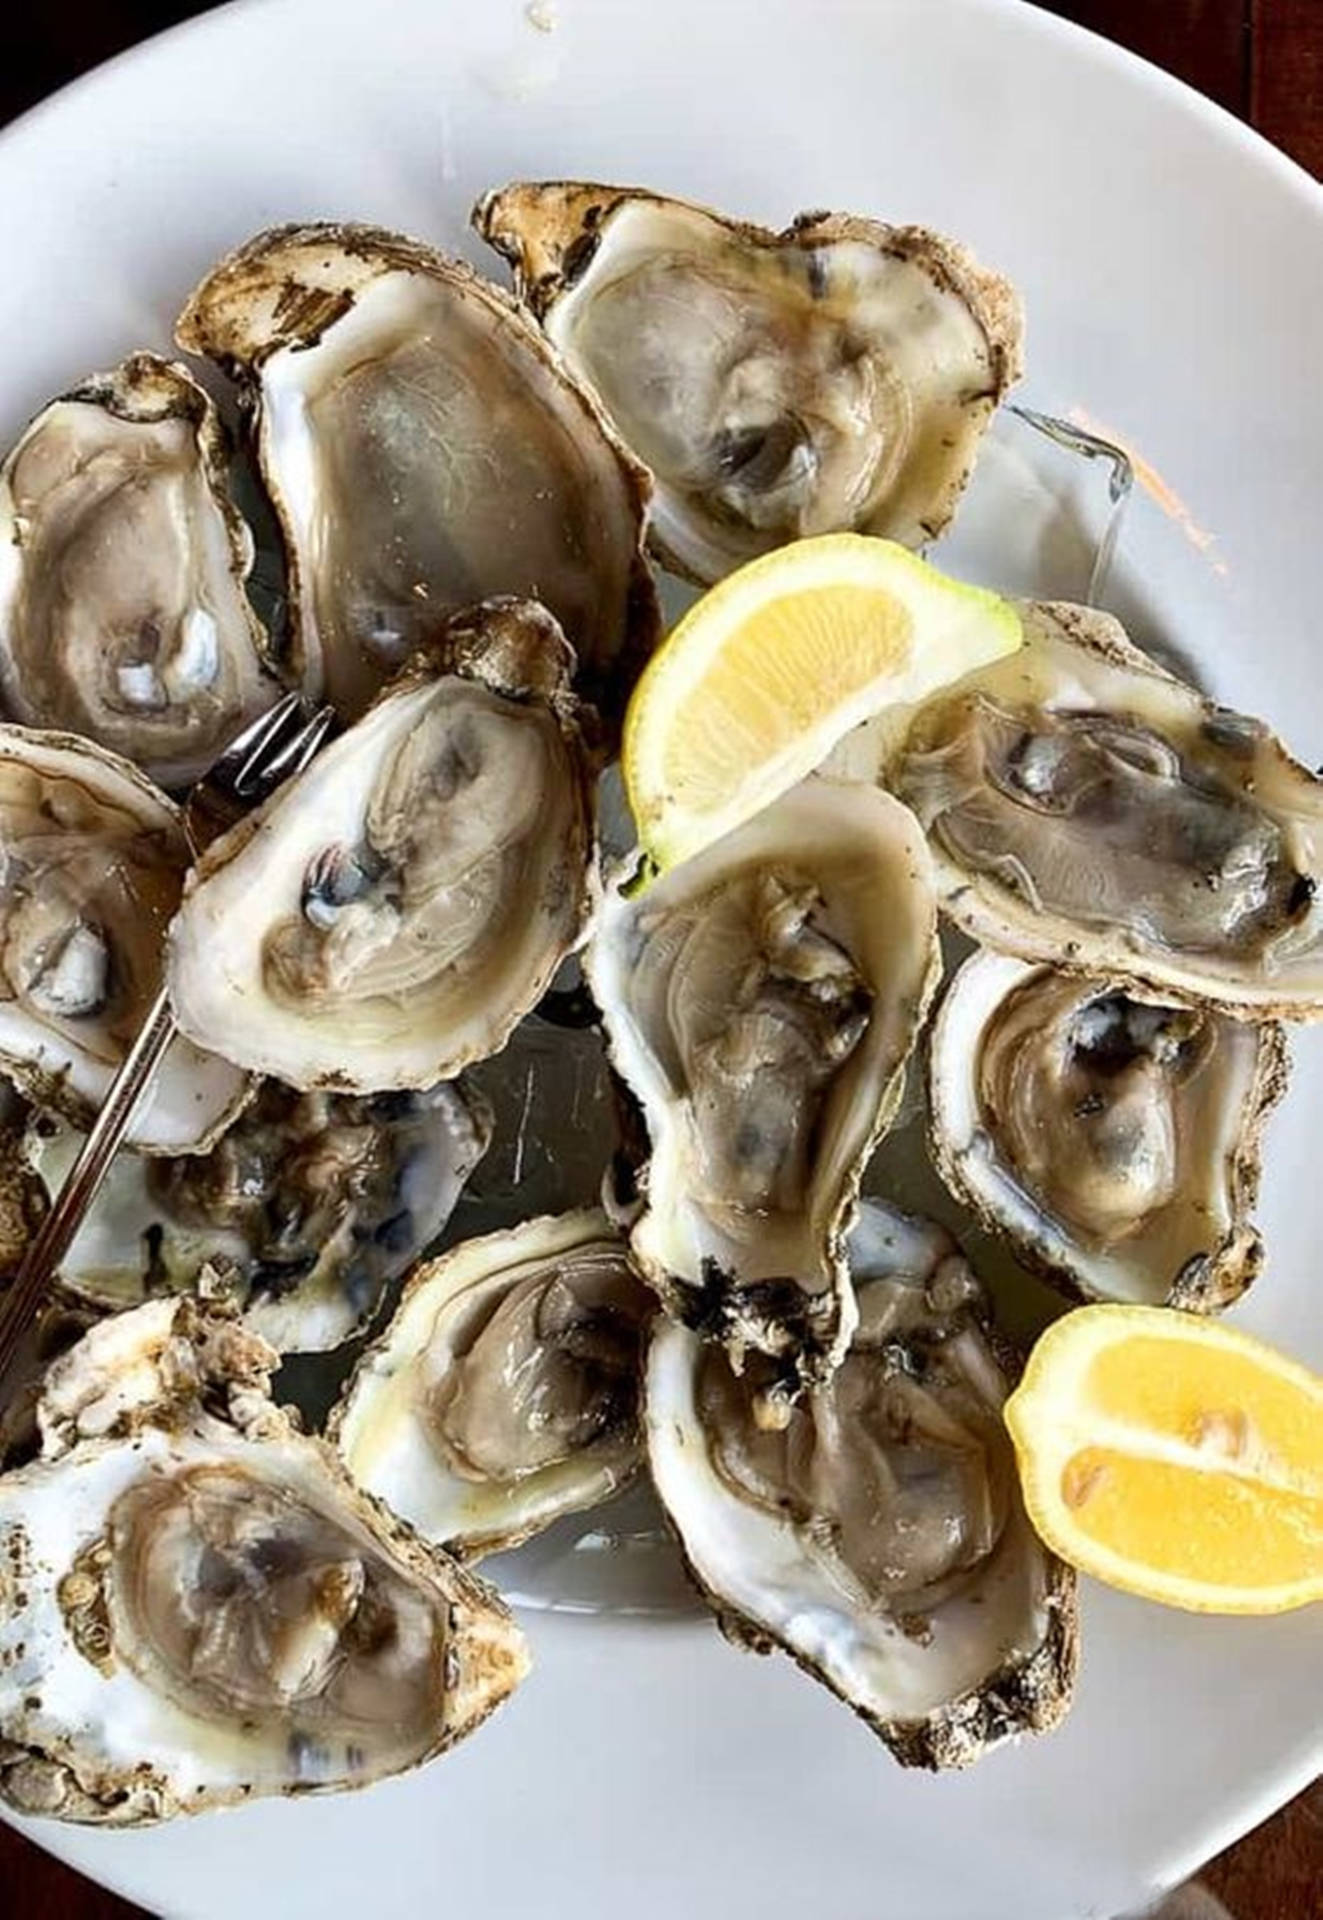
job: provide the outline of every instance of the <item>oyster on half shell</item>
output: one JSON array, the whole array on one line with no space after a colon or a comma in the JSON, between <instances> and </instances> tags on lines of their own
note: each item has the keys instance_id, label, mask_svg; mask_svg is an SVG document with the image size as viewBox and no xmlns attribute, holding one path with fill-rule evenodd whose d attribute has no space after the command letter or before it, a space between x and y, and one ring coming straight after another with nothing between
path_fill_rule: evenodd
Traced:
<instances>
[{"instance_id":1,"label":"oyster on half shell","mask_svg":"<svg viewBox=\"0 0 1323 1920\"><path fill-rule=\"evenodd\" d=\"M430 1538L468 1557L517 1545L563 1515L594 1506L624 1487L643 1463L637 1394L641 1333L655 1303L630 1266L626 1241L598 1210L583 1210L461 1243L416 1270L387 1332L364 1354L329 1428L355 1480Z\"/></svg>"},{"instance_id":2,"label":"oyster on half shell","mask_svg":"<svg viewBox=\"0 0 1323 1920\"><path fill-rule=\"evenodd\" d=\"M782 1430L768 1430L757 1415L762 1356L749 1356L742 1375L691 1330L659 1315L651 1333L645 1369L645 1426L651 1472L693 1577L731 1639L762 1653L779 1646L865 1718L903 1764L933 1768L964 1767L1006 1736L1054 1727L1069 1707L1077 1656L1074 1575L1036 1540L1021 1501L1012 1447L1000 1414L1009 1382L985 1322L988 1307L978 1283L946 1232L866 1200L849 1246L859 1314L849 1349L831 1380L809 1388Z\"/></svg>"},{"instance_id":3,"label":"oyster on half shell","mask_svg":"<svg viewBox=\"0 0 1323 1920\"><path fill-rule=\"evenodd\" d=\"M498 1051L581 935L593 872L590 762L578 729L578 703L568 691L570 652L554 619L536 604L499 599L456 616L350 730L202 857L169 932L169 984L178 1023L196 1041L297 1087L367 1092L429 1086Z\"/></svg>"},{"instance_id":4,"label":"oyster on half shell","mask_svg":"<svg viewBox=\"0 0 1323 1920\"><path fill-rule=\"evenodd\" d=\"M979 440L1005 390L1020 374L1022 323L1018 297L1006 281L980 267L963 247L932 232L842 215L806 214L778 233L642 190L581 183L516 184L487 195L473 212L476 229L514 266L516 285L572 368L595 392L622 438L653 472L657 488L650 538L667 564L704 583L759 553L802 536L852 529L920 545L936 537L950 519L971 470Z\"/></svg>"},{"instance_id":5,"label":"oyster on half shell","mask_svg":"<svg viewBox=\"0 0 1323 1920\"><path fill-rule=\"evenodd\" d=\"M160 989L164 932L180 900L191 857L178 809L130 764L83 739L0 726L0 1068L30 1097L85 1125L107 1090ZM127 1132L128 1142L148 1152L179 1153L204 1146L217 1137L248 1096L248 1077L228 1062L176 1038Z\"/></svg>"},{"instance_id":6,"label":"oyster on half shell","mask_svg":"<svg viewBox=\"0 0 1323 1920\"><path fill-rule=\"evenodd\" d=\"M352 719L445 613L496 593L535 595L553 611L575 647L581 691L607 708L622 708L630 683L658 637L656 594L640 552L648 481L518 305L464 263L375 227L321 223L268 230L219 263L193 293L177 327L179 345L212 358L239 380L256 411L256 451L286 542L295 660L307 687Z\"/></svg>"},{"instance_id":7,"label":"oyster on half shell","mask_svg":"<svg viewBox=\"0 0 1323 1920\"><path fill-rule=\"evenodd\" d=\"M522 1635L494 1593L451 1559L426 1545L352 1485L331 1448L307 1436L270 1400L265 1382L277 1356L231 1321L201 1316L192 1302L157 1300L99 1325L50 1370L38 1412L44 1457L0 1478L0 1797L17 1812L92 1823L135 1826L260 1795L355 1788L430 1759L470 1731L517 1686L528 1665Z\"/></svg>"},{"instance_id":8,"label":"oyster on half shell","mask_svg":"<svg viewBox=\"0 0 1323 1920\"><path fill-rule=\"evenodd\" d=\"M933 1156L947 1185L1032 1268L1076 1295L1215 1311L1236 1300L1260 1270L1263 1243L1249 1216L1257 1194L1261 1130L1287 1079L1285 1036L1276 1023L1242 1023L1213 1007L1166 1004L1140 989L982 953L967 960L946 991L929 1038L929 1105Z\"/></svg>"},{"instance_id":9,"label":"oyster on half shell","mask_svg":"<svg viewBox=\"0 0 1323 1920\"><path fill-rule=\"evenodd\" d=\"M1002 952L1223 1006L1240 1016L1323 1017L1323 782L1292 758L1263 723L1215 705L1133 647L1116 621L1089 609L1053 603L1025 609L1025 644L1014 656L969 675L918 709L882 777L925 823L945 910L970 936Z\"/></svg>"},{"instance_id":10,"label":"oyster on half shell","mask_svg":"<svg viewBox=\"0 0 1323 1920\"><path fill-rule=\"evenodd\" d=\"M58 1283L78 1300L105 1311L133 1306L156 1294L196 1294L237 1304L245 1325L282 1353L326 1351L349 1339L373 1319L387 1288L439 1235L491 1135L491 1116L485 1102L461 1083L443 1083L426 1091L361 1096L301 1093L269 1080L208 1154L167 1158L118 1155L61 1263ZM78 1132L43 1114L29 1124L26 1152L54 1193L82 1145Z\"/></svg>"},{"instance_id":11,"label":"oyster on half shell","mask_svg":"<svg viewBox=\"0 0 1323 1920\"><path fill-rule=\"evenodd\" d=\"M847 1346L855 1317L841 1246L863 1165L899 1101L905 1062L923 1019L938 970L934 895L922 834L910 813L876 789L810 778L740 828L636 891L609 891L585 957L585 970L603 1015L612 1061L644 1108L652 1155L642 1178L645 1206L630 1235L633 1256L672 1314L741 1353L746 1346L779 1356L786 1375L828 1373Z\"/></svg>"},{"instance_id":12,"label":"oyster on half shell","mask_svg":"<svg viewBox=\"0 0 1323 1920\"><path fill-rule=\"evenodd\" d=\"M140 352L50 404L30 423L0 470L0 691L8 716L26 725L78 732L131 759L164 787L183 786L201 776L236 732L274 702L281 688L266 667L266 637L244 591L253 560L253 539L228 495L226 443L214 406L183 366Z\"/></svg>"}]
</instances>

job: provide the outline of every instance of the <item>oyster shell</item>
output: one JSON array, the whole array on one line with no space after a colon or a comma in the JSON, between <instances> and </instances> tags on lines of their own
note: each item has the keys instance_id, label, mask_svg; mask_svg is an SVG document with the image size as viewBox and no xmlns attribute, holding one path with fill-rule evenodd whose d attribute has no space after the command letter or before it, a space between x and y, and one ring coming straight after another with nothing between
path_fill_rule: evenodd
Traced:
<instances>
[{"instance_id":1,"label":"oyster shell","mask_svg":"<svg viewBox=\"0 0 1323 1920\"><path fill-rule=\"evenodd\" d=\"M48 1193L32 1162L29 1149L33 1111L12 1086L0 1079L0 1284L10 1279L17 1271L28 1245L48 1210ZM60 1124L51 1117L50 1125Z\"/></svg>"},{"instance_id":2,"label":"oyster shell","mask_svg":"<svg viewBox=\"0 0 1323 1920\"><path fill-rule=\"evenodd\" d=\"M418 1269L386 1334L364 1355L329 1428L354 1479L422 1532L468 1557L517 1545L561 1516L598 1504L627 1484L643 1462L636 1394L641 1331L652 1310L651 1297L631 1270L625 1241L600 1210L583 1210L461 1243Z\"/></svg>"},{"instance_id":3,"label":"oyster shell","mask_svg":"<svg viewBox=\"0 0 1323 1920\"><path fill-rule=\"evenodd\" d=\"M498 1051L581 935L592 872L590 767L568 690L570 652L552 616L534 603L494 600L449 621L434 646L381 695L368 713L270 801L211 847L199 863L169 934L168 981L182 1031L296 1087L367 1091L429 1086Z\"/></svg>"},{"instance_id":4,"label":"oyster shell","mask_svg":"<svg viewBox=\"0 0 1323 1920\"><path fill-rule=\"evenodd\" d=\"M810 778L743 826L638 891L608 893L584 962L604 1018L613 1064L642 1104L653 1151L643 1180L646 1205L630 1236L635 1261L672 1313L739 1352L746 1346L776 1354L811 1375L829 1371L848 1345L854 1315L841 1244L863 1165L899 1101L905 1063L938 975L934 898L923 840L913 816L877 790Z\"/></svg>"},{"instance_id":5,"label":"oyster shell","mask_svg":"<svg viewBox=\"0 0 1323 1920\"><path fill-rule=\"evenodd\" d=\"M920 545L943 531L969 475L980 438L1001 397L1020 372L1022 323L1018 298L1007 282L981 268L964 248L931 232L840 215L808 214L778 233L645 191L590 183L521 183L487 195L473 211L476 230L514 265L516 285L572 368L596 393L623 439L653 472L657 487L650 538L668 565L704 583L796 536L854 529Z\"/></svg>"},{"instance_id":6,"label":"oyster shell","mask_svg":"<svg viewBox=\"0 0 1323 1920\"><path fill-rule=\"evenodd\" d=\"M1124 980L1254 1017L1317 1018L1323 1012L1323 784L1293 759L1262 723L1214 705L1132 646L1115 620L1087 609L1052 603L1027 609L1024 647L1011 658L970 675L918 710L884 774L887 784L915 810L928 832L945 911L977 941L1021 957Z\"/></svg>"},{"instance_id":7,"label":"oyster shell","mask_svg":"<svg viewBox=\"0 0 1323 1920\"><path fill-rule=\"evenodd\" d=\"M575 646L582 690L593 700L617 708L658 636L657 599L640 551L648 482L518 306L465 264L374 226L322 224L283 227L260 234L216 266L192 295L177 327L180 346L213 358L240 381L256 411L258 457L286 542L295 655L307 687L353 719L444 613L500 592L536 595L554 612Z\"/></svg>"},{"instance_id":8,"label":"oyster shell","mask_svg":"<svg viewBox=\"0 0 1323 1920\"><path fill-rule=\"evenodd\" d=\"M160 1300L101 1324L51 1369L39 1411L45 1457L0 1479L0 1798L19 1812L94 1823L135 1826L264 1794L358 1787L431 1758L475 1727L518 1683L528 1664L522 1636L496 1595L444 1555L427 1547L351 1484L332 1449L303 1435L265 1390L275 1353L231 1323L200 1317L192 1302Z\"/></svg>"},{"instance_id":9,"label":"oyster shell","mask_svg":"<svg viewBox=\"0 0 1323 1920\"><path fill-rule=\"evenodd\" d=\"M234 1301L246 1326L281 1352L329 1351L371 1322L389 1284L413 1264L444 1228L465 1181L489 1144L492 1120L485 1102L459 1084L443 1083L427 1091L361 1096L297 1092L266 1081L250 1106L207 1155L164 1158L117 1157L60 1266L63 1290L104 1311L136 1305L155 1294L189 1293ZM79 1133L41 1115L29 1129L28 1151L53 1193L82 1145Z\"/></svg>"},{"instance_id":10,"label":"oyster shell","mask_svg":"<svg viewBox=\"0 0 1323 1920\"><path fill-rule=\"evenodd\" d=\"M23 1091L85 1125L101 1101L160 989L164 931L180 899L191 855L177 808L128 763L82 739L4 726L0 728L0 1065ZM168 1049L149 1096L129 1125L128 1142L146 1151L178 1153L206 1145L220 1133L248 1096L248 1077L229 1063L178 1039Z\"/></svg>"},{"instance_id":11,"label":"oyster shell","mask_svg":"<svg viewBox=\"0 0 1323 1920\"><path fill-rule=\"evenodd\" d=\"M832 1379L809 1390L782 1431L769 1431L758 1418L759 1355L737 1376L724 1353L676 1322L659 1317L650 1336L645 1373L645 1428L652 1474L693 1576L730 1638L759 1652L779 1646L865 1718L904 1765L963 1767L1008 1735L1054 1727L1068 1709L1077 1660L1074 1575L1036 1540L1021 1502L1011 1443L1000 1418L1008 1380L983 1323L987 1308L980 1287L946 1232L866 1201L849 1246L860 1317L848 1352Z\"/></svg>"},{"instance_id":12,"label":"oyster shell","mask_svg":"<svg viewBox=\"0 0 1323 1920\"><path fill-rule=\"evenodd\" d=\"M1261 1130L1288 1076L1285 1036L1276 1023L1247 1024L1213 1008L1167 1004L1110 980L1072 976L985 952L967 960L947 990L930 1033L929 1098L933 1157L947 1185L992 1229L1004 1233L1023 1262L1074 1295L1215 1311L1236 1300L1258 1273L1264 1249L1249 1215L1257 1195Z\"/></svg>"},{"instance_id":13,"label":"oyster shell","mask_svg":"<svg viewBox=\"0 0 1323 1920\"><path fill-rule=\"evenodd\" d=\"M212 402L182 366L140 352L53 402L32 421L0 469L0 692L9 716L26 725L74 731L126 756L164 786L183 786L200 776L234 735L274 701L281 689L265 667L266 638L244 592L253 559L253 539L227 494L227 446Z\"/></svg>"}]
</instances>

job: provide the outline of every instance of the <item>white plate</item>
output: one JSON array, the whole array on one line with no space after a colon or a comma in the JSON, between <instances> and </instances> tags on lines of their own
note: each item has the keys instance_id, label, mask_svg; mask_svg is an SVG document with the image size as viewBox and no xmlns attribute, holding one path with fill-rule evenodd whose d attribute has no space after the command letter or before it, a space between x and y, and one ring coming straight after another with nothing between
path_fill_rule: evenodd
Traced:
<instances>
[{"instance_id":1,"label":"white plate","mask_svg":"<svg viewBox=\"0 0 1323 1920\"><path fill-rule=\"evenodd\" d=\"M1317 329L1323 306L1323 198L1303 174L1192 93L1049 17L1007 0L555 0L555 31L537 32L517 0L250 0L169 35L75 86L0 141L0 424L7 433L70 379L138 344L165 345L180 297L217 253L265 223L317 215L374 218L464 249L469 201L493 181L545 174L645 181L778 223L801 207L834 206L929 222L965 238L1024 288L1030 316L1030 400L1060 412L1076 407L1137 443L1178 499L1142 500L1126 530L1123 593L1147 636L1185 648L1216 692L1271 717L1309 761L1323 760L1318 540L1323 424ZM454 1757L364 1795L264 1806L139 1835L29 1828L36 1840L152 1909L190 1918L457 1914L670 1920L820 1912L837 1920L1065 1920L1134 1906L1270 1811L1323 1764L1323 1608L1260 1623L1186 1618L1090 1589L1080 1700L1065 1729L946 1779L901 1773L865 1729L784 1661L738 1657L702 1622L531 1616L539 1667L524 1693ZM1272 1260L1240 1320L1323 1366L1317 1118L1323 1107L1323 1036L1304 1036L1289 1105L1273 1129L1261 1212ZM997 560L985 489L978 525L959 554ZM1039 491L1033 526L1061 565L1061 532ZM1033 474L992 503L1030 499Z\"/></svg>"}]
</instances>

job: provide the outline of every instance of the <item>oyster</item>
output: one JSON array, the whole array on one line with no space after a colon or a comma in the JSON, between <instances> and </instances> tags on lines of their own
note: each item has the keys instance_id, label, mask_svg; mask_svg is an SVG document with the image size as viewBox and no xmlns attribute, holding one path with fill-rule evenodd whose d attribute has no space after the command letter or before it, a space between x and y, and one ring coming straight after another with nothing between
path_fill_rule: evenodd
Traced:
<instances>
[{"instance_id":1,"label":"oyster","mask_svg":"<svg viewBox=\"0 0 1323 1920\"><path fill-rule=\"evenodd\" d=\"M1022 324L1018 298L1007 282L981 268L964 248L931 232L840 215L806 214L779 234L642 190L555 181L514 185L485 196L472 216L479 233L513 264L517 286L573 369L596 393L621 436L656 476L651 540L669 566L707 583L751 557L800 536L853 529L918 545L935 538L949 521L971 470L979 440L1005 390L1020 373Z\"/></svg>"},{"instance_id":2,"label":"oyster","mask_svg":"<svg viewBox=\"0 0 1323 1920\"><path fill-rule=\"evenodd\" d=\"M761 1652L778 1645L864 1717L904 1765L964 1767L1005 1736L1054 1727L1068 1709L1077 1659L1074 1575L1036 1540L1021 1502L1011 1443L1000 1416L1008 1381L982 1321L987 1308L980 1287L946 1233L866 1201L850 1247L860 1317L849 1351L831 1380L810 1390L778 1432L759 1421L756 1396L767 1361L754 1355L737 1375L722 1352L676 1322L659 1317L652 1330L645 1369L645 1426L651 1471L694 1578L731 1639Z\"/></svg>"},{"instance_id":3,"label":"oyster","mask_svg":"<svg viewBox=\"0 0 1323 1920\"><path fill-rule=\"evenodd\" d=\"M257 412L257 455L286 539L295 657L309 691L329 698L351 720L446 612L496 593L534 594L554 612L573 642L587 697L617 707L658 636L657 600L640 551L649 485L518 305L463 263L373 226L314 224L269 230L217 265L193 294L177 326L180 346L210 356L241 381Z\"/></svg>"},{"instance_id":4,"label":"oyster","mask_svg":"<svg viewBox=\"0 0 1323 1920\"><path fill-rule=\"evenodd\" d=\"M427 1091L358 1096L298 1092L266 1081L250 1106L207 1155L147 1159L118 1156L61 1264L60 1284L76 1298L107 1311L134 1305L155 1294L200 1293L235 1301L247 1326L281 1352L326 1351L349 1339L372 1319L389 1284L417 1260L445 1226L465 1181L487 1147L492 1125L485 1101L448 1082ZM29 1152L52 1191L57 1189L82 1143L77 1132L41 1115L29 1129Z\"/></svg>"},{"instance_id":5,"label":"oyster","mask_svg":"<svg viewBox=\"0 0 1323 1920\"><path fill-rule=\"evenodd\" d=\"M265 1389L275 1353L231 1322L201 1317L192 1302L157 1300L99 1325L50 1370L39 1412L45 1457L0 1479L0 1797L20 1813L132 1826L265 1794L358 1787L431 1758L475 1727L518 1683L528 1664L522 1636L496 1595L444 1555L427 1547L352 1485L331 1448L302 1435Z\"/></svg>"},{"instance_id":6,"label":"oyster","mask_svg":"<svg viewBox=\"0 0 1323 1920\"><path fill-rule=\"evenodd\" d=\"M1131 646L1115 620L1087 609L1053 603L1027 609L1024 648L1003 662L976 672L919 709L883 777L919 816L928 832L945 909L968 934L997 950L1220 1005L1240 1015L1311 1018L1323 1015L1323 785L1294 760L1262 723L1214 705Z\"/></svg>"},{"instance_id":7,"label":"oyster","mask_svg":"<svg viewBox=\"0 0 1323 1920\"><path fill-rule=\"evenodd\" d=\"M947 1184L990 1227L1005 1234L1024 1262L1075 1295L1214 1311L1231 1303L1256 1276L1262 1261L1262 1241L1249 1216L1257 1193L1261 1129L1285 1087L1287 1065L1284 1032L1274 1023L1247 1024L1213 1008L1167 1004L1110 980L1067 975L984 952L968 959L947 990L930 1035L930 1108L933 1157Z\"/></svg>"},{"instance_id":8,"label":"oyster","mask_svg":"<svg viewBox=\"0 0 1323 1920\"><path fill-rule=\"evenodd\" d=\"M841 1244L864 1162L899 1101L904 1064L924 1016L938 970L934 897L922 837L911 815L876 789L810 778L743 826L638 891L609 893L584 960L616 1068L642 1103L653 1150L644 1178L646 1205L631 1234L633 1256L670 1311L739 1352L747 1345L777 1355L811 1374L830 1371L849 1341L854 1312Z\"/></svg>"},{"instance_id":9,"label":"oyster","mask_svg":"<svg viewBox=\"0 0 1323 1920\"><path fill-rule=\"evenodd\" d=\"M590 767L567 686L570 652L553 618L535 603L496 601L452 618L431 648L302 774L203 855L169 935L169 982L182 1031L296 1087L368 1091L429 1086L498 1051L581 935L592 871Z\"/></svg>"},{"instance_id":10,"label":"oyster","mask_svg":"<svg viewBox=\"0 0 1323 1920\"><path fill-rule=\"evenodd\" d=\"M0 1064L22 1090L84 1124L101 1101L159 991L165 929L178 903L191 856L177 809L129 764L82 739L0 726ZM247 1097L248 1077L227 1062L176 1039L165 1056L148 1099L131 1121L127 1140L147 1151L177 1153L205 1145L219 1134Z\"/></svg>"},{"instance_id":11,"label":"oyster","mask_svg":"<svg viewBox=\"0 0 1323 1920\"><path fill-rule=\"evenodd\" d=\"M229 498L226 483L227 449L214 406L183 367L141 352L51 404L31 422L0 470L0 690L9 716L27 725L76 731L136 762L163 786L183 786L201 775L235 733L275 700L280 688L265 666L265 636L244 592L253 557L253 540Z\"/></svg>"},{"instance_id":12,"label":"oyster","mask_svg":"<svg viewBox=\"0 0 1323 1920\"><path fill-rule=\"evenodd\" d=\"M516 1545L566 1513L594 1506L621 1488L642 1465L637 1389L641 1328L651 1312L651 1297L630 1268L625 1242L600 1211L584 1210L461 1243L414 1273L387 1333L364 1355L329 1429L356 1481L431 1538L469 1556Z\"/></svg>"}]
</instances>

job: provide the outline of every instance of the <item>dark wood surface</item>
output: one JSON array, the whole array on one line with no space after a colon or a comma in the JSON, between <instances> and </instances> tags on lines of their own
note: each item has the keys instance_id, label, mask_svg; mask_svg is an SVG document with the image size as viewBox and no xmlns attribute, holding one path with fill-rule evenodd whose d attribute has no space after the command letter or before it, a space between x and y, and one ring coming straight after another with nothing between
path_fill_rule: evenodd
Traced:
<instances>
[{"instance_id":1,"label":"dark wood surface","mask_svg":"<svg viewBox=\"0 0 1323 1920\"><path fill-rule=\"evenodd\" d=\"M1323 0L1064 0L1050 9L1107 36L1165 67L1252 123L1312 172L1323 178ZM203 8L162 0L95 0L95 4L50 0L6 21L4 57L0 61L0 125L90 65ZM1241 1920L1323 1920L1323 1784L1319 1784L1209 1867L1203 1877ZM0 1917L18 1920L133 1920L137 1910L102 1892L0 1826Z\"/></svg>"}]
</instances>

